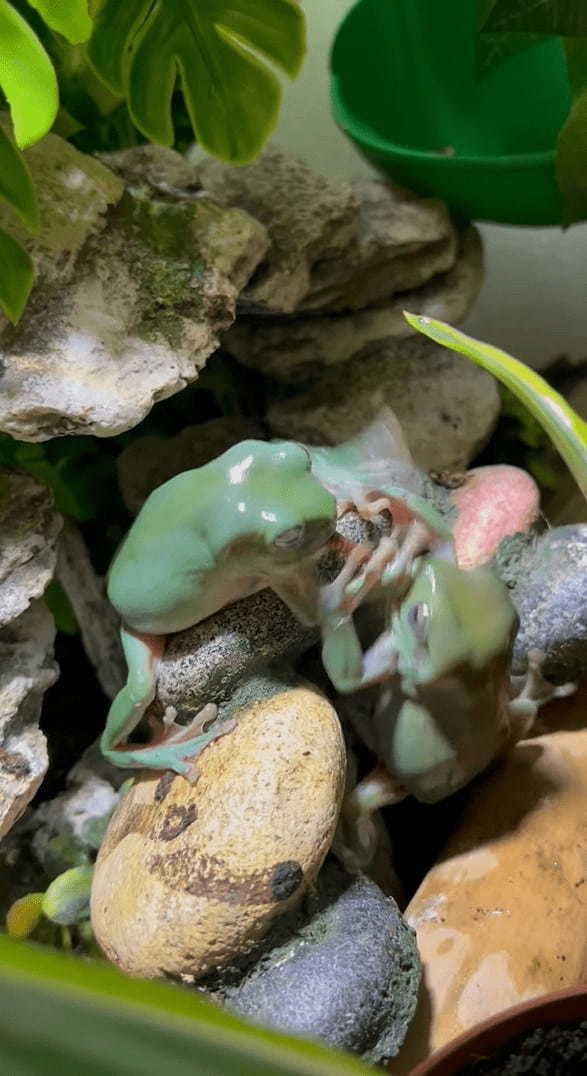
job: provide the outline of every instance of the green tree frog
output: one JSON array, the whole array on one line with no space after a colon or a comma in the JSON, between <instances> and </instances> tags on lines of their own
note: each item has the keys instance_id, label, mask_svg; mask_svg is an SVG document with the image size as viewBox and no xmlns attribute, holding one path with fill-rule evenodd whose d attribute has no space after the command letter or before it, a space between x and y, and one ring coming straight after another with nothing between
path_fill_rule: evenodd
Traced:
<instances>
[{"instance_id":1,"label":"green tree frog","mask_svg":"<svg viewBox=\"0 0 587 1076\"><path fill-rule=\"evenodd\" d=\"M413 579L405 593L398 592L394 581L390 588L385 630L363 655L352 621L336 622L325 633L323 657L331 681L345 693L380 683L375 700L367 699L368 713L359 705L347 708L357 732L379 760L378 766L348 796L344 810L346 822L355 824L354 844L368 850L373 836L370 814L411 794L423 802L434 803L461 788L513 743L528 733L542 701L571 693L575 685L551 686L540 675L541 654L531 652L527 677L510 677L511 649L518 619L505 584L489 569L462 570L449 560L425 554L413 564ZM337 589L347 586L354 567L352 556L344 567ZM354 601L360 601L360 588L355 588ZM381 581L385 582L385 572L378 569ZM381 559L380 548L372 556Z\"/></svg>"},{"instance_id":2,"label":"green tree frog","mask_svg":"<svg viewBox=\"0 0 587 1076\"><path fill-rule=\"evenodd\" d=\"M150 494L113 561L108 578L108 597L122 618L122 643L128 666L128 681L113 701L101 741L103 755L119 766L169 769L187 776L193 775L190 760L227 727L213 728L217 708L212 703L202 709L187 728L176 725L173 712L166 714L164 731L147 746L125 743L155 696L158 661L164 652L166 635L190 627L232 602L267 586L272 587L301 621L315 623L317 583L312 558L335 531L336 500L312 473L309 453L301 445L248 440L235 445L210 463L172 478Z\"/></svg>"}]
</instances>

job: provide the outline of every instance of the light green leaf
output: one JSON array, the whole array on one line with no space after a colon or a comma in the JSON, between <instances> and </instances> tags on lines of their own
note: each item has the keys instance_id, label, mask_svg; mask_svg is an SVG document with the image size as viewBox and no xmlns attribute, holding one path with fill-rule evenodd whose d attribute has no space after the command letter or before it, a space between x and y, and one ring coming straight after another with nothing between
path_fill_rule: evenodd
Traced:
<instances>
[{"instance_id":1,"label":"light green leaf","mask_svg":"<svg viewBox=\"0 0 587 1076\"><path fill-rule=\"evenodd\" d=\"M187 989L126 978L107 965L53 953L38 946L0 936L0 1034L3 1073L19 1076L56 1072L63 1076L131 1076L254 1076L366 1076L373 1071L348 1056L300 1039L289 1038L244 1023Z\"/></svg>"},{"instance_id":2,"label":"light green leaf","mask_svg":"<svg viewBox=\"0 0 587 1076\"><path fill-rule=\"evenodd\" d=\"M37 199L32 180L23 158L0 125L0 197L11 206L22 222L30 231L37 232L39 224L39 211Z\"/></svg>"},{"instance_id":3,"label":"light green leaf","mask_svg":"<svg viewBox=\"0 0 587 1076\"><path fill-rule=\"evenodd\" d=\"M490 372L511 390L526 406L543 427L566 463L586 498L587 494L587 424L542 377L523 363L497 348L474 339L441 321L403 311L404 315L411 326L434 341L467 357Z\"/></svg>"},{"instance_id":4,"label":"light green leaf","mask_svg":"<svg viewBox=\"0 0 587 1076\"><path fill-rule=\"evenodd\" d=\"M576 36L587 34L587 4L582 0L497 0L487 6L487 0L480 0L489 8L484 13L482 26L485 31L498 31L531 32L564 36Z\"/></svg>"},{"instance_id":5,"label":"light green leaf","mask_svg":"<svg viewBox=\"0 0 587 1076\"><path fill-rule=\"evenodd\" d=\"M64 36L71 44L78 44L88 40L92 30L92 21L88 13L87 0L28 0L29 5L36 9L50 28Z\"/></svg>"},{"instance_id":6,"label":"light green leaf","mask_svg":"<svg viewBox=\"0 0 587 1076\"><path fill-rule=\"evenodd\" d=\"M23 17L8 3L3 0L0 4L0 85L10 106L16 141L21 148L30 145L39 140L51 127L58 110L58 87L54 68L46 52L37 37Z\"/></svg>"},{"instance_id":7,"label":"light green leaf","mask_svg":"<svg viewBox=\"0 0 587 1076\"><path fill-rule=\"evenodd\" d=\"M108 0L100 11L88 48L90 60L113 92L125 92L133 121L141 132L152 141L171 146L174 138L170 101L179 76L192 126L199 143L210 153L234 164L245 164L257 155L276 121L282 92L279 80L259 55L293 78L298 73L305 51L304 15L295 0L155 0L129 0L123 13L117 0Z\"/></svg>"},{"instance_id":8,"label":"light green leaf","mask_svg":"<svg viewBox=\"0 0 587 1076\"><path fill-rule=\"evenodd\" d=\"M33 284L33 265L29 256L19 243L0 228L0 308L8 319L15 324L22 314Z\"/></svg>"}]
</instances>

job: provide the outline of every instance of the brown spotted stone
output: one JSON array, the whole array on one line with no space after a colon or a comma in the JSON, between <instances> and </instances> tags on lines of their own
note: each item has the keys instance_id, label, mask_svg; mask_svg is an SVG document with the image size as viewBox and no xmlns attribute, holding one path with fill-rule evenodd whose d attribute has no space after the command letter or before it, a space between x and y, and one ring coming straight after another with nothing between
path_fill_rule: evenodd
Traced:
<instances>
[{"instance_id":1,"label":"brown spotted stone","mask_svg":"<svg viewBox=\"0 0 587 1076\"><path fill-rule=\"evenodd\" d=\"M345 750L337 715L326 699L309 685L292 687L241 710L234 730L210 744L198 760L199 779L192 785L181 777L162 776L160 772L144 775L130 790L112 817L97 863L92 896L92 920L98 941L108 956L129 974L150 977L183 975L198 978L211 968L226 967L261 938L276 917L296 906L315 879L334 835L344 784Z\"/></svg>"}]
</instances>

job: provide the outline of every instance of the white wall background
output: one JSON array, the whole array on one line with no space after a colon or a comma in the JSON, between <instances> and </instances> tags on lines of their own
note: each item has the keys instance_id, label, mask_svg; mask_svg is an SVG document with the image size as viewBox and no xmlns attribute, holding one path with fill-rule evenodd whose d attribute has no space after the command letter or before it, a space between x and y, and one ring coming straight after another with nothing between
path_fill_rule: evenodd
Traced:
<instances>
[{"instance_id":1,"label":"white wall background","mask_svg":"<svg viewBox=\"0 0 587 1076\"><path fill-rule=\"evenodd\" d=\"M562 353L576 360L587 357L587 224L574 226L565 233L557 229L526 229L484 224L481 229L485 240L487 277L479 299L467 322L467 330L501 346L540 369ZM329 50L338 24L355 0L307 0L303 3L308 23L309 50L303 70L297 81L287 87L282 115L274 140L302 156L318 171L328 175L349 178L370 173L370 169L335 124L330 113L328 67Z\"/></svg>"}]
</instances>

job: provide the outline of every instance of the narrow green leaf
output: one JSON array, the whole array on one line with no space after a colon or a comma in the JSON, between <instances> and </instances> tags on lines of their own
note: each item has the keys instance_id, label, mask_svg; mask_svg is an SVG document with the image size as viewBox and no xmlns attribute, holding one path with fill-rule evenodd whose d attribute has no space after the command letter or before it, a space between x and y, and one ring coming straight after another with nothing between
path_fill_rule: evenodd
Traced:
<instances>
[{"instance_id":1,"label":"narrow green leaf","mask_svg":"<svg viewBox=\"0 0 587 1076\"><path fill-rule=\"evenodd\" d=\"M33 284L33 265L28 253L21 247L19 243L0 228L0 308L8 319L15 324L21 316L25 306Z\"/></svg>"},{"instance_id":2,"label":"narrow green leaf","mask_svg":"<svg viewBox=\"0 0 587 1076\"><path fill-rule=\"evenodd\" d=\"M244 1023L187 989L126 978L107 965L56 954L37 946L0 936L0 1036L4 1072L20 1076L59 1071L60 1076L128 1076L139 1073L143 1076L338 1076L367 1076L372 1070L348 1056L300 1039L289 1038Z\"/></svg>"},{"instance_id":3,"label":"narrow green leaf","mask_svg":"<svg viewBox=\"0 0 587 1076\"><path fill-rule=\"evenodd\" d=\"M26 21L10 4L3 0L0 4L0 85L10 106L16 141L21 148L38 141L51 127L58 110L58 85L53 65L39 40Z\"/></svg>"},{"instance_id":4,"label":"narrow green leaf","mask_svg":"<svg viewBox=\"0 0 587 1076\"><path fill-rule=\"evenodd\" d=\"M50 28L64 36L71 44L77 44L87 41L92 31L92 21L88 12L87 0L28 0L29 5L36 9Z\"/></svg>"},{"instance_id":5,"label":"narrow green leaf","mask_svg":"<svg viewBox=\"0 0 587 1076\"><path fill-rule=\"evenodd\" d=\"M587 6L583 0L497 0L488 6L485 0L488 10L485 11L482 25L485 31L499 31L532 32L564 36L579 36L587 33ZM483 6L481 12L483 17Z\"/></svg>"},{"instance_id":6,"label":"narrow green leaf","mask_svg":"<svg viewBox=\"0 0 587 1076\"><path fill-rule=\"evenodd\" d=\"M30 231L37 232L39 225L39 211L37 199L33 183L24 159L0 125L0 197L11 206L22 222Z\"/></svg>"},{"instance_id":7,"label":"narrow green leaf","mask_svg":"<svg viewBox=\"0 0 587 1076\"><path fill-rule=\"evenodd\" d=\"M195 136L206 151L233 164L245 164L257 155L276 121L282 93L280 81L259 56L293 78L298 73L305 51L305 25L303 13L295 0L158 0L130 0L123 15L115 0L107 0L97 18L88 53L95 69L115 93L125 89L132 118L139 130L152 141L170 145L174 141L171 101L178 73Z\"/></svg>"},{"instance_id":8,"label":"narrow green leaf","mask_svg":"<svg viewBox=\"0 0 587 1076\"><path fill-rule=\"evenodd\" d=\"M541 424L566 463L586 498L587 494L587 423L581 419L560 394L553 389L542 377L523 363L497 348L474 339L441 321L403 311L404 316L411 326L434 341L467 357L490 372L516 395Z\"/></svg>"}]
</instances>

